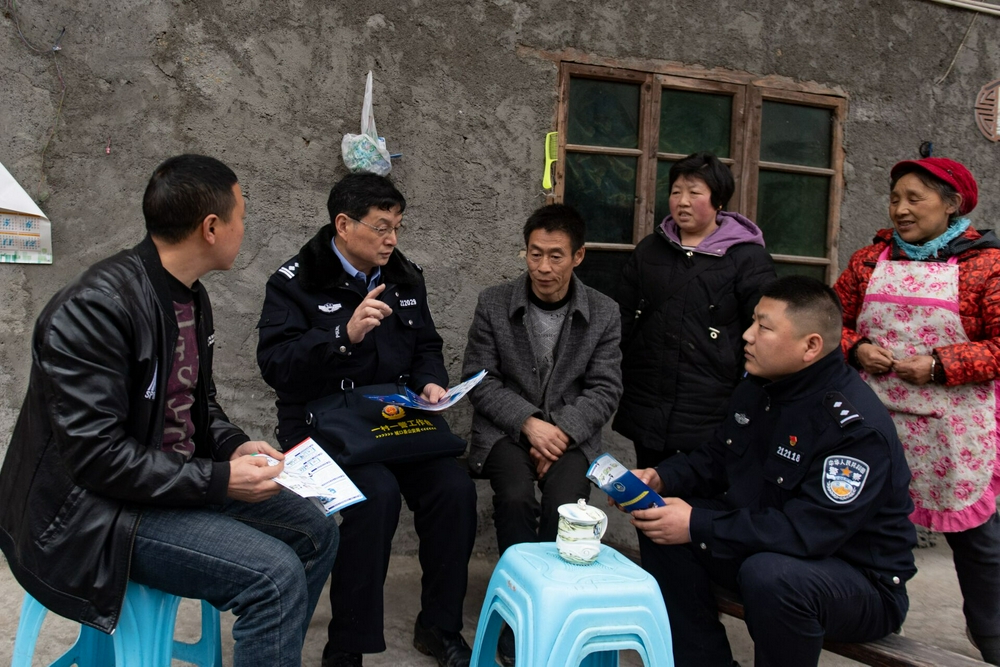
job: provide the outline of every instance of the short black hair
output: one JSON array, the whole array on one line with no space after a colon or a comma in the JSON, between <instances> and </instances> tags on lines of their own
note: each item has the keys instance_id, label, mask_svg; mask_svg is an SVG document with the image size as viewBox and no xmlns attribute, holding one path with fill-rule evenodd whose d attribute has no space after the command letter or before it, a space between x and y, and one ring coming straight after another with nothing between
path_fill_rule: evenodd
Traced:
<instances>
[{"instance_id":1,"label":"short black hair","mask_svg":"<svg viewBox=\"0 0 1000 667\"><path fill-rule=\"evenodd\" d=\"M730 169L713 154L709 152L699 152L687 156L673 164L669 171L668 180L668 189L672 189L674 183L681 176L698 178L705 182L711 193L711 204L718 209L725 208L735 191L735 183Z\"/></svg>"},{"instance_id":2,"label":"short black hair","mask_svg":"<svg viewBox=\"0 0 1000 667\"><path fill-rule=\"evenodd\" d=\"M953 221L962 216L959 211L961 198L957 190L950 184L936 177L928 171L922 168L917 164L905 164L900 166L895 170L890 179L890 193L902 177L909 174L915 174L923 185L935 191L945 202L956 205L956 211L949 215L949 221Z\"/></svg>"},{"instance_id":3,"label":"short black hair","mask_svg":"<svg viewBox=\"0 0 1000 667\"><path fill-rule=\"evenodd\" d=\"M401 214L405 211L406 201L404 197L391 181L386 177L370 173L350 173L333 186L328 197L327 207L331 224L341 212L356 220L361 220L366 216L371 208L388 211L398 207Z\"/></svg>"},{"instance_id":4,"label":"short black hair","mask_svg":"<svg viewBox=\"0 0 1000 667\"><path fill-rule=\"evenodd\" d=\"M582 217L574 207L564 204L551 204L539 208L532 213L525 224L523 230L525 245L527 247L531 233L539 228L549 232L564 232L569 236L571 244L571 251L575 254L585 243L586 226Z\"/></svg>"},{"instance_id":5,"label":"short black hair","mask_svg":"<svg viewBox=\"0 0 1000 667\"><path fill-rule=\"evenodd\" d=\"M168 243L178 243L194 232L207 216L214 214L227 222L236 204L233 187L237 182L236 174L222 162L214 158L200 155L184 154L167 159L155 169L149 181L143 197L143 212L148 233Z\"/></svg>"},{"instance_id":6,"label":"short black hair","mask_svg":"<svg viewBox=\"0 0 1000 667\"><path fill-rule=\"evenodd\" d=\"M839 346L842 334L843 312L841 302L835 290L823 282L811 277L800 275L788 275L776 279L765 285L761 292L761 298L769 298L785 303L787 316L792 320L798 330L804 334L819 333L824 341L824 352L828 353Z\"/></svg>"}]
</instances>

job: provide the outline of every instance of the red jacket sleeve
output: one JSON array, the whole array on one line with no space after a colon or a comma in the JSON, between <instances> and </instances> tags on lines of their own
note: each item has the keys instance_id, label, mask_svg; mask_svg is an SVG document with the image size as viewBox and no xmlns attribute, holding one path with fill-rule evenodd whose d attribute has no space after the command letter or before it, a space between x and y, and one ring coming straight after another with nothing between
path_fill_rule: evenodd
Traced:
<instances>
[{"instance_id":1,"label":"red jacket sleeve","mask_svg":"<svg viewBox=\"0 0 1000 667\"><path fill-rule=\"evenodd\" d=\"M838 278L834 286L843 307L843 325L841 345L845 359L850 350L860 342L862 337L857 331L857 321L874 267L880 253L884 248L884 243L877 243L858 250L852 255L847 267Z\"/></svg>"},{"instance_id":2,"label":"red jacket sleeve","mask_svg":"<svg viewBox=\"0 0 1000 667\"><path fill-rule=\"evenodd\" d=\"M968 383L988 381L1000 377L1000 249L989 248L970 251L969 256L959 258L959 276L960 314L962 323L970 342L946 346L934 349L943 364L947 387Z\"/></svg>"}]
</instances>

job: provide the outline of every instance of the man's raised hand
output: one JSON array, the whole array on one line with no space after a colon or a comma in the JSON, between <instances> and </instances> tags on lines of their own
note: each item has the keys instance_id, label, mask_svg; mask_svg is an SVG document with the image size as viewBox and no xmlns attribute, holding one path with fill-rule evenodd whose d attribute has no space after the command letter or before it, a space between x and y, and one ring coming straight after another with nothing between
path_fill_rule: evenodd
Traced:
<instances>
[{"instance_id":1,"label":"man's raised hand","mask_svg":"<svg viewBox=\"0 0 1000 667\"><path fill-rule=\"evenodd\" d=\"M385 283L368 292L366 297L354 312L346 327L348 337L352 344L359 344L369 332L380 324L382 320L392 314L392 310L388 305L377 298L385 289Z\"/></svg>"}]
</instances>

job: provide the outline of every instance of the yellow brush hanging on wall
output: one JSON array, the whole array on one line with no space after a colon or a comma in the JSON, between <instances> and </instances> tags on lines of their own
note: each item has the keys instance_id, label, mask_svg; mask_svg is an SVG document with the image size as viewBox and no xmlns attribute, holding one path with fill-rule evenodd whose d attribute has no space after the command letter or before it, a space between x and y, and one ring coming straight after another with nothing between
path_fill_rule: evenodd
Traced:
<instances>
[{"instance_id":1,"label":"yellow brush hanging on wall","mask_svg":"<svg viewBox=\"0 0 1000 667\"><path fill-rule=\"evenodd\" d=\"M550 132L546 134L545 147L545 166L542 184L546 190L552 189L553 185L552 174L552 165L557 161L558 151L558 132Z\"/></svg>"}]
</instances>

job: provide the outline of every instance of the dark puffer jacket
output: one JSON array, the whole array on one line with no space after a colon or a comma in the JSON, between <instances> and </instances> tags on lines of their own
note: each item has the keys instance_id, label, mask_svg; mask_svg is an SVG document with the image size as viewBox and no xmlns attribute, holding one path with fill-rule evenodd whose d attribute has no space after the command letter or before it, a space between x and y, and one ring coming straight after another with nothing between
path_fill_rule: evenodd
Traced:
<instances>
[{"instance_id":1,"label":"dark puffer jacket","mask_svg":"<svg viewBox=\"0 0 1000 667\"><path fill-rule=\"evenodd\" d=\"M764 247L761 231L752 221L736 213L722 212L718 216L719 228L692 251L681 247L676 224L670 216L637 246L622 273L617 298L621 311L624 391L612 428L643 448L660 451L690 451L708 439L723 418L724 407L743 371L742 332L750 325L761 287L775 277L773 262Z\"/></svg>"}]
</instances>

